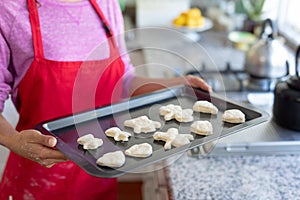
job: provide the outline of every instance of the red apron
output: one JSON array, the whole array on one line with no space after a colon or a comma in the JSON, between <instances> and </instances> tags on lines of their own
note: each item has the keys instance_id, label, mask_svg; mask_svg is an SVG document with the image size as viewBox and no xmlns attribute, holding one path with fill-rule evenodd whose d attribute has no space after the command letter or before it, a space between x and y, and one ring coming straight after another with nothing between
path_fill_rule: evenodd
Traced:
<instances>
[{"instance_id":1,"label":"red apron","mask_svg":"<svg viewBox=\"0 0 300 200\"><path fill-rule=\"evenodd\" d=\"M18 102L17 108L20 115L20 119L16 129L21 130L33 128L37 123L54 118L112 103L119 100L121 92L121 81L124 71L124 65L119 55L115 42L111 39L112 33L109 28L105 28L108 40L110 52L109 58L101 61L73 62L65 62L51 61L44 58L44 54L37 7L35 0L28 0L28 5L30 16L30 20L33 38L34 54L34 59L18 88ZM11 153L7 162L0 187L0 199L8 199L11 195L14 200L27 199L64 199L62 200L75 199L116 199L117 193L117 179L113 179L97 178L89 175L75 164L70 161L56 164L51 168L46 168L36 163L12 153ZM94 0L89 0L99 15L104 27L109 27L108 23L100 9Z\"/></svg>"}]
</instances>

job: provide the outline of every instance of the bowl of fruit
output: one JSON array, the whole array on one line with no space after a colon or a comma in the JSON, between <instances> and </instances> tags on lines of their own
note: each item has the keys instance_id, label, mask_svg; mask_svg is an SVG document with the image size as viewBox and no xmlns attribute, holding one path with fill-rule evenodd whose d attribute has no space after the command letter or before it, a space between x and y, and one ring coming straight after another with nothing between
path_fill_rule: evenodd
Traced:
<instances>
[{"instance_id":1,"label":"bowl of fruit","mask_svg":"<svg viewBox=\"0 0 300 200\"><path fill-rule=\"evenodd\" d=\"M211 20L203 16L201 10L198 8L192 8L184 12L180 13L172 22L174 28L178 29L185 32L202 32L211 29L213 26L213 24Z\"/></svg>"}]
</instances>

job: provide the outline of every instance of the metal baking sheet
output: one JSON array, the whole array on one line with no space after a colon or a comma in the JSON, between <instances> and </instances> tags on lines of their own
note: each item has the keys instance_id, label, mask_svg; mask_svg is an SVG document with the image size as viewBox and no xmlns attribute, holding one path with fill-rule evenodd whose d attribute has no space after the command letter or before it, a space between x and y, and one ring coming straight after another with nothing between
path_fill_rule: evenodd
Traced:
<instances>
[{"instance_id":1,"label":"metal baking sheet","mask_svg":"<svg viewBox=\"0 0 300 200\"><path fill-rule=\"evenodd\" d=\"M193 148L198 147L212 141L216 141L221 138L258 124L267 120L269 116L266 112L251 106L231 101L222 96L214 94L209 94L201 90L185 86L166 89L130 99L108 106L66 117L38 124L36 128L43 133L55 136L58 139L57 148L65 154L68 158L76 163L87 172L93 176L102 177L116 177L126 173L130 173L134 172L140 168L179 154ZM218 107L219 111L218 115L213 115L194 112L194 121L199 120L209 120L213 126L213 134L208 136L201 136L190 132L190 126L193 122L185 123L180 123L174 120L166 122L163 117L159 115L159 108L164 105L173 104L179 105L184 109L191 108L196 100L208 100ZM195 140L189 144L178 148L173 147L171 150L163 150L164 142L153 140L153 133L147 133L135 134L131 128L124 127L123 122L128 119L138 117L143 115L147 115L150 119L161 122L162 126L159 130L164 131L171 127L178 128L181 134L190 133L194 136ZM114 169L107 167L101 167L96 164L96 160L104 154L113 151L119 150L123 151L135 144L139 144L144 142L151 144L153 149L153 155L147 158L135 158L126 156L126 162L122 167ZM104 142L103 146L95 150L84 150L82 146L77 144L77 138L89 133L93 134L96 137L101 138ZM240 109L246 116L246 122L241 124L232 124L222 122L222 115L225 110L234 108ZM117 125L119 128L132 134L128 142L117 142L105 135L104 130Z\"/></svg>"}]
</instances>

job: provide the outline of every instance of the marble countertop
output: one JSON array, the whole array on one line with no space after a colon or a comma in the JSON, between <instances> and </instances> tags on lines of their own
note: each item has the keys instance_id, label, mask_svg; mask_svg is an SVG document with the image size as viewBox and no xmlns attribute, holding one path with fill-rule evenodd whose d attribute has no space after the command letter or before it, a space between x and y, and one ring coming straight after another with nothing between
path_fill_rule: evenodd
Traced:
<instances>
[{"instance_id":1,"label":"marble countertop","mask_svg":"<svg viewBox=\"0 0 300 200\"><path fill-rule=\"evenodd\" d=\"M233 156L205 156L197 158L185 155L180 158L174 163L167 168L167 177L173 200L178 200L184 199L193 200L208 200L212 199L217 200L229 200L234 199L253 200L296 199L300 199L300 155L263 155Z\"/></svg>"}]
</instances>

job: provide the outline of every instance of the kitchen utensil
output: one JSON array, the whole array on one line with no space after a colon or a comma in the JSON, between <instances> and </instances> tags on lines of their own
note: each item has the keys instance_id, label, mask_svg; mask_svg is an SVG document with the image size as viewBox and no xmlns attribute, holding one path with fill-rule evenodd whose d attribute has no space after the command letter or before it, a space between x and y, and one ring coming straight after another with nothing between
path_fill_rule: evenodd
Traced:
<instances>
[{"instance_id":1,"label":"kitchen utensil","mask_svg":"<svg viewBox=\"0 0 300 200\"><path fill-rule=\"evenodd\" d=\"M234 102L220 96L185 86L180 86L159 91L127 100L113 105L99 108L95 110L77 114L73 116L66 117L39 124L36 128L45 134L49 134L54 136L58 139L57 148L61 151L82 168L92 175L102 177L114 177L119 176L125 173L133 172L139 168L155 163L172 156L177 155L195 147L203 145L211 142L266 121L269 118L267 113L252 106ZM148 133L134 134L131 128L124 127L123 122L128 119L146 115L153 120L161 122L162 126L161 130L165 131L172 127L178 128L180 133L190 133L190 127L191 123L180 123L175 120L165 121L163 117L159 115L159 108L164 105L173 104L181 105L184 109L191 108L198 99L210 101L219 108L217 115L194 113L194 121L199 120L208 120L212 123L213 129L213 135L203 136L193 134L195 140L186 145L165 151L163 142L153 140L153 133ZM143 143L148 142L153 147L153 154L147 158L137 158L127 157L124 166L116 169L109 168L96 165L96 160L104 154L108 152L119 150L123 151L135 144ZM77 144L77 137L91 132L94 136L103 140L103 146L95 150L86 151ZM240 109L246 116L246 122L241 124L231 124L222 122L222 115L225 110L234 108ZM132 134L128 142L115 142L112 138L106 137L104 131L113 126L117 126L121 129Z\"/></svg>"},{"instance_id":2,"label":"kitchen utensil","mask_svg":"<svg viewBox=\"0 0 300 200\"><path fill-rule=\"evenodd\" d=\"M299 131L300 131L300 83L299 68L298 64L300 52L300 45L296 52L296 57L295 70L296 74L294 76L290 76L286 81L281 81L276 84L274 92L275 97L274 102L273 109L273 113L275 121L280 125L284 127Z\"/></svg>"},{"instance_id":3,"label":"kitchen utensil","mask_svg":"<svg viewBox=\"0 0 300 200\"><path fill-rule=\"evenodd\" d=\"M250 47L246 54L245 66L245 70L251 75L256 77L265 78L277 78L282 77L288 75L289 71L288 60L288 53L286 48L279 39L274 38L275 36L274 30L274 26L271 20L269 19L264 21L260 38L257 43L256 43Z\"/></svg>"}]
</instances>

